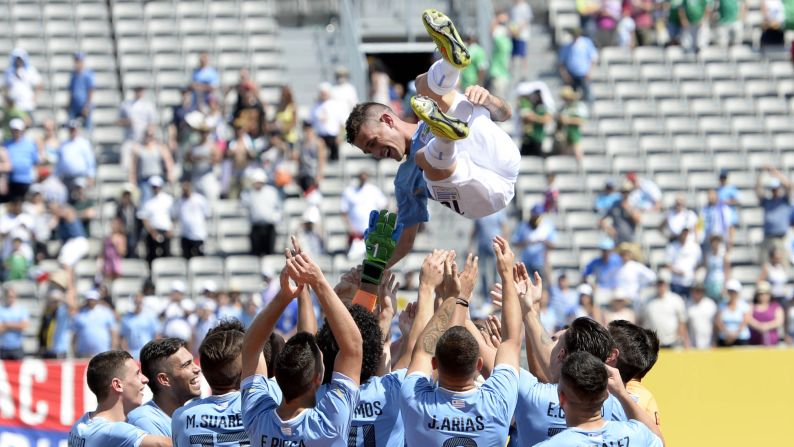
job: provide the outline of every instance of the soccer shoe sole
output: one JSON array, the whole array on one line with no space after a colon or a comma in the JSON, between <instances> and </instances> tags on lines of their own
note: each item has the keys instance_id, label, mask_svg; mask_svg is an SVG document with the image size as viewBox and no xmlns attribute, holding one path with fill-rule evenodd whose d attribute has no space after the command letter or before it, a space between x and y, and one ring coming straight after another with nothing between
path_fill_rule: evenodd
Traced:
<instances>
[{"instance_id":1,"label":"soccer shoe sole","mask_svg":"<svg viewBox=\"0 0 794 447\"><path fill-rule=\"evenodd\" d=\"M410 99L411 106L418 118L427 123L430 129L435 136L451 140L459 140L467 137L469 130L468 125L463 121L445 114L441 112L435 101L427 97L415 96Z\"/></svg>"},{"instance_id":2,"label":"soccer shoe sole","mask_svg":"<svg viewBox=\"0 0 794 447\"><path fill-rule=\"evenodd\" d=\"M464 43L451 20L444 14L434 9L426 9L422 15L422 20L427 32L433 40L444 59L449 63L460 70L468 66L471 62L470 55Z\"/></svg>"}]
</instances>

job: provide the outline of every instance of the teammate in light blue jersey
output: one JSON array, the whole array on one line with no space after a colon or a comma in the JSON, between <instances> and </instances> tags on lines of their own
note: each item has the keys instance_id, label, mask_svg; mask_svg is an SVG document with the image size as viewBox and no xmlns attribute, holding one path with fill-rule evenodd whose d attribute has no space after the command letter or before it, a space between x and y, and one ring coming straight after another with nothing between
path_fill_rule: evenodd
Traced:
<instances>
[{"instance_id":1,"label":"teammate in light blue jersey","mask_svg":"<svg viewBox=\"0 0 794 447\"><path fill-rule=\"evenodd\" d=\"M347 447L350 425L359 393L358 387L362 361L362 337L352 317L323 275L319 266L303 253L293 237L294 255L287 252L287 263L280 276L281 289L276 296L256 318L247 332L243 348L243 422L254 446L332 446ZM316 394L324 375L322 355L313 334L300 332L288 340L275 362L275 375L278 386L266 380L268 367L262 354L263 347L283 310L301 291L302 287L312 287L333 331L338 334L339 352L334 364L334 373L328 390L320 400L316 401ZM283 401L276 396L279 387L283 394ZM297 287L291 287L290 278L296 282Z\"/></svg>"},{"instance_id":2,"label":"teammate in light blue jersey","mask_svg":"<svg viewBox=\"0 0 794 447\"><path fill-rule=\"evenodd\" d=\"M142 372L149 380L149 386L153 395L153 399L132 411L128 416L128 422L150 434L155 434L172 437L171 417L175 410L181 407L190 400L200 396L201 392L199 378L201 370L196 364L192 355L186 348L186 342L177 338L165 338L148 342L140 351L140 357Z\"/></svg>"},{"instance_id":3,"label":"teammate in light blue jersey","mask_svg":"<svg viewBox=\"0 0 794 447\"><path fill-rule=\"evenodd\" d=\"M407 376L401 388L402 397L401 410L405 428L405 444L412 446L484 446L503 446L507 443L509 427L515 410L518 384L518 373L521 344L521 321L520 306L513 277L514 255L504 238L496 237L493 244L504 293L502 318L503 340L495 355L495 367L483 385L477 389L474 380L483 364L478 341L463 325L468 318L468 301L474 288L472 284L463 295L454 262L448 258L444 265L444 281L458 286L445 287L445 299L422 333L414 349ZM438 375L438 387L433 383L431 376L434 366Z\"/></svg>"},{"instance_id":4,"label":"teammate in light blue jersey","mask_svg":"<svg viewBox=\"0 0 794 447\"><path fill-rule=\"evenodd\" d=\"M106 351L95 356L89 361L87 372L87 385L96 396L98 403L96 411L88 412L75 422L69 433L68 447L162 447L171 446L171 438L160 436L150 435L136 427L125 422L128 412L141 404L145 387L148 381L130 354L125 351Z\"/></svg>"},{"instance_id":5,"label":"teammate in light blue jersey","mask_svg":"<svg viewBox=\"0 0 794 447\"><path fill-rule=\"evenodd\" d=\"M216 327L211 329L199 347L200 362L206 379L213 394L205 398L194 400L174 412L172 416L172 438L174 447L194 447L198 446L237 447L248 444L249 439L244 430L242 419L240 385L241 363L241 352L244 328L238 320L223 321Z\"/></svg>"},{"instance_id":6,"label":"teammate in light blue jersey","mask_svg":"<svg viewBox=\"0 0 794 447\"><path fill-rule=\"evenodd\" d=\"M560 401L569 427L550 439L535 445L545 447L567 447L572 446L591 447L614 446L651 447L663 447L663 443L655 421L636 404L625 388L618 370L604 365L601 360L586 352L579 351L569 354L562 365L558 389ZM610 392L619 399L630 419L626 421L606 421L601 415L601 408L608 395L607 388Z\"/></svg>"}]
</instances>

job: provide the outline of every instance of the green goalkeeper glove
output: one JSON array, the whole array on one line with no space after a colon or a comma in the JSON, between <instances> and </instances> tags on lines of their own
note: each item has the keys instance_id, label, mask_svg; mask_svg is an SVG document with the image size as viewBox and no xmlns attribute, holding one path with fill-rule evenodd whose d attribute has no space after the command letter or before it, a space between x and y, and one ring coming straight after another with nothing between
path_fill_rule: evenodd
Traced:
<instances>
[{"instance_id":1,"label":"green goalkeeper glove","mask_svg":"<svg viewBox=\"0 0 794 447\"><path fill-rule=\"evenodd\" d=\"M377 285L380 283L381 275L393 253L402 231L402 224L397 224L397 214L384 210L379 211L373 210L370 215L369 227L365 232L366 256L365 260L363 261L362 282Z\"/></svg>"}]
</instances>

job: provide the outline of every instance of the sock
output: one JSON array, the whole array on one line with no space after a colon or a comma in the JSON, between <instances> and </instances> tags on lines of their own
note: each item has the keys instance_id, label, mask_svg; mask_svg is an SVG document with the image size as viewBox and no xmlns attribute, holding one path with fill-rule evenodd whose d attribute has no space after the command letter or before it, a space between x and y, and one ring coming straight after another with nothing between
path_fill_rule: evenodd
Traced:
<instances>
[{"instance_id":1,"label":"sock","mask_svg":"<svg viewBox=\"0 0 794 447\"><path fill-rule=\"evenodd\" d=\"M441 96L455 89L459 76L459 70L441 58L433 64L428 71L427 79L430 90L440 96Z\"/></svg>"},{"instance_id":2,"label":"sock","mask_svg":"<svg viewBox=\"0 0 794 447\"><path fill-rule=\"evenodd\" d=\"M457 150L456 152L454 141L438 137L435 137L426 147L426 159L431 166L438 169L446 169L451 167L455 161Z\"/></svg>"}]
</instances>

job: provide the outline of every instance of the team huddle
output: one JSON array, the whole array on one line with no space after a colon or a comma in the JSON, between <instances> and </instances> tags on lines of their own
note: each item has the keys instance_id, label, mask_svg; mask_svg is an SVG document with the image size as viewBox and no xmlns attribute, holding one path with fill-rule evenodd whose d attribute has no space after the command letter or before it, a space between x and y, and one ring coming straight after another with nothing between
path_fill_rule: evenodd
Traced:
<instances>
[{"instance_id":1,"label":"team huddle","mask_svg":"<svg viewBox=\"0 0 794 447\"><path fill-rule=\"evenodd\" d=\"M658 414L652 395L640 382L655 364L660 344L654 333L622 320L605 327L586 317L576 319L564 330L547 335L540 322L541 277L516 261L508 242L499 236L492 241L500 282L490 292L502 315L471 321L468 304L476 287L478 259L470 254L460 270L454 251L433 250L422 263L417 299L399 315L400 337L391 341L397 283L388 268L410 251L419 223L428 220L426 198L440 201L459 214L473 218L494 213L512 201L519 155L514 143L492 122L509 118L510 108L482 88L456 93L457 71L468 63L468 53L450 19L435 10L427 10L422 19L444 57L416 82L428 96L415 98L411 104L424 123L418 126L399 121L385 105L368 103L357 106L346 123L349 141L376 157L403 161L395 182L399 214L373 210L366 238L367 255L361 266L346 273L334 287L293 237L280 277L280 290L246 329L237 320L223 321L209 331L199 348L199 367L182 339L168 338L151 341L140 352L140 366L127 351L107 351L90 359L86 382L98 401L97 409L82 416L70 430L69 447L234 446L280 447L315 446L365 447L430 446L446 447L503 446L663 446ZM291 301L298 300L298 331L287 341L273 329ZM200 377L203 373L212 395L201 398ZM318 329L313 300L317 300L325 319ZM522 345L526 348L527 369L520 367ZM147 383L154 398L142 404Z\"/></svg>"}]
</instances>

